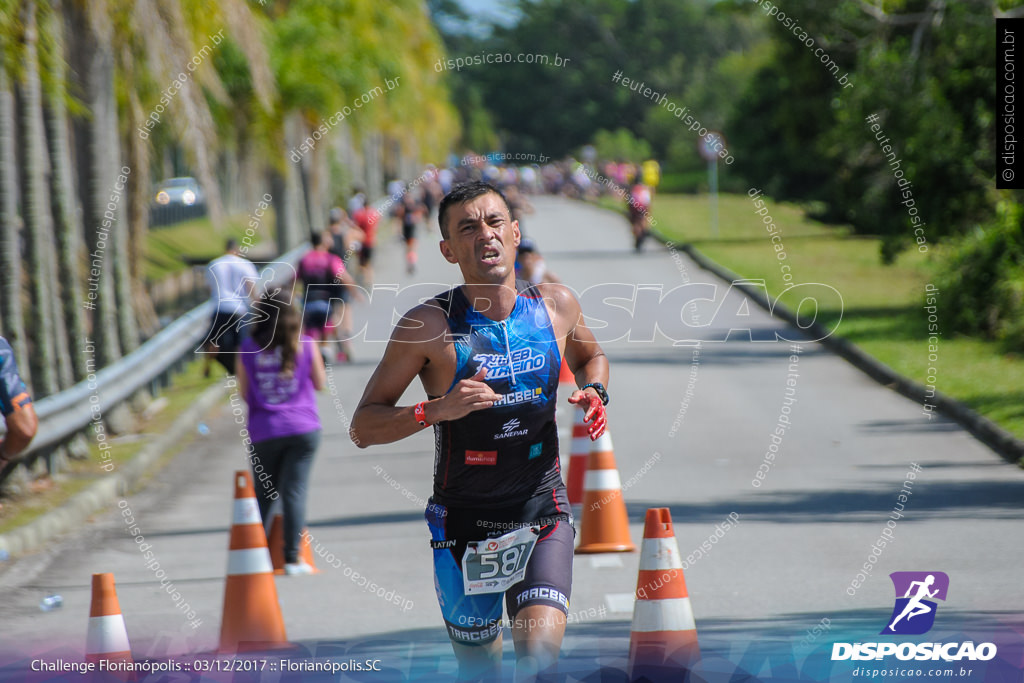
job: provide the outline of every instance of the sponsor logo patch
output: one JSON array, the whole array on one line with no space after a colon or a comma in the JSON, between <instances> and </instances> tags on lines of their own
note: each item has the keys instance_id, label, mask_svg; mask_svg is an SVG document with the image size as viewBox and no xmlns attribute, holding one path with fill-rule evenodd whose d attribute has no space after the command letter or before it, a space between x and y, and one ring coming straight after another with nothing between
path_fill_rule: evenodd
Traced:
<instances>
[{"instance_id":1,"label":"sponsor logo patch","mask_svg":"<svg viewBox=\"0 0 1024 683\"><path fill-rule=\"evenodd\" d=\"M481 451L467 450L465 453L465 465L496 465L497 459L497 451Z\"/></svg>"},{"instance_id":2,"label":"sponsor logo patch","mask_svg":"<svg viewBox=\"0 0 1024 683\"><path fill-rule=\"evenodd\" d=\"M512 418L502 425L502 432L493 435L493 439L502 439L525 436L529 433L529 429L518 429L521 425L519 418Z\"/></svg>"}]
</instances>

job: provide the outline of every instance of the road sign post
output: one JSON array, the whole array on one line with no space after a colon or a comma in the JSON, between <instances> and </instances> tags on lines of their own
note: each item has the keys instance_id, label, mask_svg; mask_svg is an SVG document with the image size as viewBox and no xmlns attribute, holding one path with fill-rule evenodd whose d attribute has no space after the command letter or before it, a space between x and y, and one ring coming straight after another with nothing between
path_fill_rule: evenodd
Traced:
<instances>
[{"instance_id":1,"label":"road sign post","mask_svg":"<svg viewBox=\"0 0 1024 683\"><path fill-rule=\"evenodd\" d=\"M711 215L711 230L712 236L717 238L718 234L718 180L717 161L719 157L718 151L726 148L724 136L720 133L711 130L699 141L698 150L702 158L708 162L708 173Z\"/></svg>"}]
</instances>

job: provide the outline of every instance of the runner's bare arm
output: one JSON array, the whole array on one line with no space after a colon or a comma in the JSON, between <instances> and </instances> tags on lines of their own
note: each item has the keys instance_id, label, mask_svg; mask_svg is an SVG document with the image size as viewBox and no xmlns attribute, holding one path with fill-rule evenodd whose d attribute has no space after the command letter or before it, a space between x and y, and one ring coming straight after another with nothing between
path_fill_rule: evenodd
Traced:
<instances>
[{"instance_id":1,"label":"runner's bare arm","mask_svg":"<svg viewBox=\"0 0 1024 683\"><path fill-rule=\"evenodd\" d=\"M413 380L417 377L429 361L431 342L429 338L432 331L436 334L439 328L436 316L425 310L426 306L419 306L408 312L400 321L393 332L383 357L369 380L351 421L349 432L351 440L360 448L397 441L422 430L414 415L414 406L397 407L397 402Z\"/></svg>"},{"instance_id":2,"label":"runner's bare arm","mask_svg":"<svg viewBox=\"0 0 1024 683\"><path fill-rule=\"evenodd\" d=\"M38 426L38 419L33 406L30 402L16 407L13 413L6 416L5 422L7 431L4 438L0 439L0 466L7 460L19 453L27 447L36 434Z\"/></svg>"},{"instance_id":3,"label":"runner's bare arm","mask_svg":"<svg viewBox=\"0 0 1024 683\"><path fill-rule=\"evenodd\" d=\"M322 355L317 348L315 342L309 344L309 350L312 354L312 360L310 370L310 375L315 391L321 391L325 388L327 379L325 363Z\"/></svg>"},{"instance_id":4,"label":"runner's bare arm","mask_svg":"<svg viewBox=\"0 0 1024 683\"><path fill-rule=\"evenodd\" d=\"M241 354L240 353L236 355L235 364L235 375L238 389L238 393L241 398L248 403L248 377L243 363Z\"/></svg>"},{"instance_id":5,"label":"runner's bare arm","mask_svg":"<svg viewBox=\"0 0 1024 683\"><path fill-rule=\"evenodd\" d=\"M440 360L444 345L444 338L448 330L443 313L433 306L421 305L410 311L400 322L393 333L383 358L369 381L354 415L350 428L350 436L355 444L360 447L397 441L423 429L414 416L415 405L400 407L396 405L408 386L432 359ZM487 368L482 368L475 378L461 380L452 390L443 396L426 402L425 415L428 423L457 419L472 411L490 407L500 397L482 381Z\"/></svg>"},{"instance_id":6,"label":"runner's bare arm","mask_svg":"<svg viewBox=\"0 0 1024 683\"><path fill-rule=\"evenodd\" d=\"M554 321L556 338L565 338L564 358L579 388L592 383L599 383L607 387L609 379L609 365L607 359L592 332L586 325L578 300L568 287L558 284L542 284L537 287L554 308ZM585 409L584 422L588 424L588 434L593 441L599 438L606 429L607 419L602 399L593 386L583 390L576 390L570 396L568 401Z\"/></svg>"},{"instance_id":7,"label":"runner's bare arm","mask_svg":"<svg viewBox=\"0 0 1024 683\"><path fill-rule=\"evenodd\" d=\"M589 383L599 382L607 388L609 380L609 365L606 357L592 332L585 323L580 305L572 291L564 285L556 283L545 283L538 286L539 290L550 303L554 311L553 319L555 327L556 338L565 338L564 355L567 364L576 379L577 386L583 386Z\"/></svg>"}]
</instances>

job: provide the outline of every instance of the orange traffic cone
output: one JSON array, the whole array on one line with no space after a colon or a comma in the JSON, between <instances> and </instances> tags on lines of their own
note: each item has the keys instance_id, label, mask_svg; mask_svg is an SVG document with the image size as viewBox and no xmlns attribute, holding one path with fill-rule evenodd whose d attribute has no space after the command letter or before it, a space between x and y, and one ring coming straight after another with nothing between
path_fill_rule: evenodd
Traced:
<instances>
[{"instance_id":1,"label":"orange traffic cone","mask_svg":"<svg viewBox=\"0 0 1024 683\"><path fill-rule=\"evenodd\" d=\"M104 671L111 671L115 676L124 680L134 680L134 673L130 670L118 675L117 663L123 662L131 665L133 661L124 620L120 609L115 587L114 575L110 573L92 574L92 593L86 647L86 661L99 665L100 660L109 662L114 665L105 667Z\"/></svg>"},{"instance_id":2,"label":"orange traffic cone","mask_svg":"<svg viewBox=\"0 0 1024 683\"><path fill-rule=\"evenodd\" d=\"M629 655L629 675L631 681L683 680L685 674L700 657L696 626L687 590L679 551L668 507L647 509L644 537L642 543Z\"/></svg>"},{"instance_id":3,"label":"orange traffic cone","mask_svg":"<svg viewBox=\"0 0 1024 683\"><path fill-rule=\"evenodd\" d=\"M567 491L569 503L574 506L582 503L583 499L584 477L587 470L587 464L592 444L587 432L587 426L584 420L585 412L584 408L576 408L575 417L573 426L569 467L567 477Z\"/></svg>"},{"instance_id":4,"label":"orange traffic cone","mask_svg":"<svg viewBox=\"0 0 1024 683\"><path fill-rule=\"evenodd\" d=\"M592 444L587 470L584 479L584 488L580 543L575 552L580 553L628 552L636 550L630 539L628 516L622 494L619 474L616 466L610 434L607 430Z\"/></svg>"},{"instance_id":5,"label":"orange traffic cone","mask_svg":"<svg viewBox=\"0 0 1024 683\"><path fill-rule=\"evenodd\" d=\"M274 573L282 576L285 572L283 528L283 517L280 513L274 516L268 541ZM316 567L308 534L303 533L300 539L299 552L299 560L313 567L313 574L321 572Z\"/></svg>"},{"instance_id":6,"label":"orange traffic cone","mask_svg":"<svg viewBox=\"0 0 1024 683\"><path fill-rule=\"evenodd\" d=\"M235 471L233 521L230 537L228 565L225 589L220 645L220 652L235 652L288 646L284 625L273 576L273 569L249 471Z\"/></svg>"},{"instance_id":7,"label":"orange traffic cone","mask_svg":"<svg viewBox=\"0 0 1024 683\"><path fill-rule=\"evenodd\" d=\"M559 384L571 384L575 386L576 382L575 377L568 367L565 359L563 355L561 362L559 380Z\"/></svg>"}]
</instances>

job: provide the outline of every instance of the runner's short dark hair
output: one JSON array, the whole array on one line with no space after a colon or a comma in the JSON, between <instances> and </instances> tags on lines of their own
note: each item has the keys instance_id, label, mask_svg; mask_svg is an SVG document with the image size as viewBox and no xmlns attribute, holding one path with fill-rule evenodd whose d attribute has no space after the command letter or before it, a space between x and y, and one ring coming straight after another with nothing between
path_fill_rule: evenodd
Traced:
<instances>
[{"instance_id":1,"label":"runner's short dark hair","mask_svg":"<svg viewBox=\"0 0 1024 683\"><path fill-rule=\"evenodd\" d=\"M444 240L449 238L446 219L449 208L454 205L460 205L489 193L493 193L499 196L505 205L510 217L512 212L507 199L499 189L489 183L481 181L474 181L461 184L453 188L442 200L439 206L438 215L439 226Z\"/></svg>"}]
</instances>

